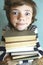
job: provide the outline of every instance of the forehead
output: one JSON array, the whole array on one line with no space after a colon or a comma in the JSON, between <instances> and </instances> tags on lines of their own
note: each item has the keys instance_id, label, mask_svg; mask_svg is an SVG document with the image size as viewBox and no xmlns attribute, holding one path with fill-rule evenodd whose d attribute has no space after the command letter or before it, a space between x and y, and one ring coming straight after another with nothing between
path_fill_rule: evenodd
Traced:
<instances>
[{"instance_id":1,"label":"forehead","mask_svg":"<svg viewBox=\"0 0 43 65\"><path fill-rule=\"evenodd\" d=\"M11 10L16 10L14 9L18 10L23 11L28 11L33 12L33 10L31 6L29 5L20 5L22 6L13 7L15 6L11 7Z\"/></svg>"}]
</instances>

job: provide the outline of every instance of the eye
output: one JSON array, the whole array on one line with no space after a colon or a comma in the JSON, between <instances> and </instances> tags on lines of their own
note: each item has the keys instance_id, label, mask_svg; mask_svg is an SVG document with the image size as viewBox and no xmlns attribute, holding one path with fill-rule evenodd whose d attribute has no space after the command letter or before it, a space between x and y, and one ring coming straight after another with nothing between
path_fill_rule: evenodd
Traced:
<instances>
[{"instance_id":1,"label":"eye","mask_svg":"<svg viewBox=\"0 0 43 65\"><path fill-rule=\"evenodd\" d=\"M18 12L12 12L13 15L18 15Z\"/></svg>"},{"instance_id":2,"label":"eye","mask_svg":"<svg viewBox=\"0 0 43 65\"><path fill-rule=\"evenodd\" d=\"M27 15L27 16L31 14L28 12L26 12L25 15Z\"/></svg>"},{"instance_id":3,"label":"eye","mask_svg":"<svg viewBox=\"0 0 43 65\"><path fill-rule=\"evenodd\" d=\"M18 16L19 12L17 11L12 11L11 13L16 16Z\"/></svg>"}]
</instances>

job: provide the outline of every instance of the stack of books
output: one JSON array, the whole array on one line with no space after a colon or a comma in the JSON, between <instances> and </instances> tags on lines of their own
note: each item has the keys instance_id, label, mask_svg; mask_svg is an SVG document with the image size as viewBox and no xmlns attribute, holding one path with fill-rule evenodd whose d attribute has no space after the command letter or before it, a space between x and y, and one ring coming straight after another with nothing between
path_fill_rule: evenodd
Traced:
<instances>
[{"instance_id":1,"label":"stack of books","mask_svg":"<svg viewBox=\"0 0 43 65\"><path fill-rule=\"evenodd\" d=\"M6 51L7 53L11 53L11 55L12 59L17 60L24 60L29 59L27 60L31 59L34 59L39 57L38 51L34 51L34 48L37 42L36 34L34 32L27 30L22 31L14 30L13 31L9 30L10 31L6 31L6 33L4 35L5 43Z\"/></svg>"}]
</instances>

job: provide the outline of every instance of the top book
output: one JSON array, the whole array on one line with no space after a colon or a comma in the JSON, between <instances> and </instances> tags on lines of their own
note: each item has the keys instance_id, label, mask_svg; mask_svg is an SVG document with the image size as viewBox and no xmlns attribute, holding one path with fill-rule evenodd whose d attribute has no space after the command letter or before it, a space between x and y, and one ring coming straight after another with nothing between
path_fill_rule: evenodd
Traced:
<instances>
[{"instance_id":1,"label":"top book","mask_svg":"<svg viewBox=\"0 0 43 65\"><path fill-rule=\"evenodd\" d=\"M18 42L21 41L19 42L24 41L36 40L36 34L33 32L28 30L20 31L16 30L12 31L11 30L7 30L4 35L5 41L6 42Z\"/></svg>"}]
</instances>

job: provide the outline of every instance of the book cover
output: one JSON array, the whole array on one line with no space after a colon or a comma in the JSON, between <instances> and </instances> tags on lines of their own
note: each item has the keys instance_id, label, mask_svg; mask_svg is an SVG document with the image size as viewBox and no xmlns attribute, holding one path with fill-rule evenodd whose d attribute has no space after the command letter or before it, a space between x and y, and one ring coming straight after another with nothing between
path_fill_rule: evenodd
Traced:
<instances>
[{"instance_id":1,"label":"book cover","mask_svg":"<svg viewBox=\"0 0 43 65\"><path fill-rule=\"evenodd\" d=\"M11 53L11 56L16 55L24 55L28 54L29 55L38 54L40 52L36 51L23 51L21 52L17 52Z\"/></svg>"},{"instance_id":2,"label":"book cover","mask_svg":"<svg viewBox=\"0 0 43 65\"><path fill-rule=\"evenodd\" d=\"M29 57L33 56L33 57L38 55L39 54L34 54L30 55L26 54L27 55L17 55L11 56L15 59L17 59Z\"/></svg>"},{"instance_id":3,"label":"book cover","mask_svg":"<svg viewBox=\"0 0 43 65\"><path fill-rule=\"evenodd\" d=\"M14 30L15 31L8 30L10 31L6 31L5 35L4 33L5 42L10 42L19 41L32 40L36 40L36 34L34 32L27 30L22 31Z\"/></svg>"},{"instance_id":4,"label":"book cover","mask_svg":"<svg viewBox=\"0 0 43 65\"><path fill-rule=\"evenodd\" d=\"M33 40L35 41L28 41L16 42L5 43L5 47L8 48L16 48L29 46L35 46L37 42L37 40Z\"/></svg>"},{"instance_id":5,"label":"book cover","mask_svg":"<svg viewBox=\"0 0 43 65\"><path fill-rule=\"evenodd\" d=\"M34 47L32 46L33 47L29 46L31 47L28 46L27 47L23 47L17 48L6 48L6 51L7 53L12 52L16 52L27 51L34 51Z\"/></svg>"},{"instance_id":6,"label":"book cover","mask_svg":"<svg viewBox=\"0 0 43 65\"><path fill-rule=\"evenodd\" d=\"M15 61L19 60L17 61L24 60L32 60L40 57L39 56L38 54L36 55L29 56L25 57L27 56L19 58L12 57L12 59L16 60Z\"/></svg>"}]
</instances>

